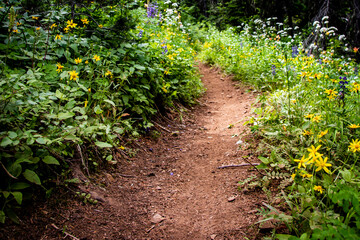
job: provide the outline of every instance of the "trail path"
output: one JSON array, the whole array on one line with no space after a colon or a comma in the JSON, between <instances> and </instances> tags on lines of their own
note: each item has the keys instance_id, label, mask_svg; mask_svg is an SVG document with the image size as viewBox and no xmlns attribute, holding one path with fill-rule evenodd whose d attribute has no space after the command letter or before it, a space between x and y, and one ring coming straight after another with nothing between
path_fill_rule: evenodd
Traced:
<instances>
[{"instance_id":1,"label":"trail path","mask_svg":"<svg viewBox=\"0 0 360 240\"><path fill-rule=\"evenodd\" d=\"M22 229L7 229L11 231L29 232L29 236L20 239L60 239L63 235L54 225L80 239L220 239L256 239L256 229L249 227L258 220L257 212L265 196L256 192L245 193L237 190L237 182L257 173L249 167L217 169L221 165L245 163L244 158L255 163L250 150L239 149L236 143L240 138L231 136L240 133L245 127L239 123L229 130L228 125L245 119L249 116L251 105L255 96L244 89L234 87L235 83L228 77L222 76L219 70L200 64L200 70L207 92L200 100L202 106L196 106L183 123L175 126L166 125L156 126L160 130L166 129L174 134L163 131L162 136L155 140L148 138L136 143L142 150L133 158L118 164L118 168L92 181L96 182L82 189L100 200L99 205L83 204L77 199L69 203L60 202L56 207L58 211L54 213L49 211L55 207L45 205L31 217L29 224L23 225ZM30 226L40 226L35 228Z\"/></svg>"}]
</instances>

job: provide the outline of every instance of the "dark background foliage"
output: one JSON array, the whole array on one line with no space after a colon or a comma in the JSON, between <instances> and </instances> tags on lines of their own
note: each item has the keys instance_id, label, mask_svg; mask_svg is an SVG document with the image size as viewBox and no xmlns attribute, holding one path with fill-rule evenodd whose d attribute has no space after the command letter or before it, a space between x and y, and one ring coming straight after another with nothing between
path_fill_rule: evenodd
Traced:
<instances>
[{"instance_id":1,"label":"dark background foliage","mask_svg":"<svg viewBox=\"0 0 360 240\"><path fill-rule=\"evenodd\" d=\"M225 29L229 26L237 26L246 21L252 18L257 17L264 19L271 17L277 17L278 22L284 22L292 28L295 24L301 28L306 28L312 25L313 21L319 21L325 16L329 16L329 26L334 26L339 30L339 34L344 34L353 46L360 46L360 4L358 0L339 1L329 0L202 0L198 1L182 0L181 3L185 8L185 12L189 14L199 21L205 20L210 20L220 29Z\"/></svg>"}]
</instances>

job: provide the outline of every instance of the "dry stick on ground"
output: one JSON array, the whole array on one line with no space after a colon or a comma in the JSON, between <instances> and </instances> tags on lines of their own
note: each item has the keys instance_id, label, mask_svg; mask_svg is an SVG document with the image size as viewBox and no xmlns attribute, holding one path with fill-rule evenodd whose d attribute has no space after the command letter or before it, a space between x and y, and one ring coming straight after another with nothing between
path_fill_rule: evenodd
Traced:
<instances>
[{"instance_id":1,"label":"dry stick on ground","mask_svg":"<svg viewBox=\"0 0 360 240\"><path fill-rule=\"evenodd\" d=\"M88 168L88 165L86 161L85 163L85 160L83 156L81 148L79 144L77 144L77 149L80 155L82 163L86 171L88 176L90 176Z\"/></svg>"},{"instance_id":2,"label":"dry stick on ground","mask_svg":"<svg viewBox=\"0 0 360 240\"><path fill-rule=\"evenodd\" d=\"M154 121L152 121L152 123L165 131L171 133L171 131L164 127Z\"/></svg>"},{"instance_id":3,"label":"dry stick on ground","mask_svg":"<svg viewBox=\"0 0 360 240\"><path fill-rule=\"evenodd\" d=\"M250 166L256 166L260 164L258 163L243 163L245 164L231 165L227 165L218 167L218 169L222 169L226 168L235 167Z\"/></svg>"},{"instance_id":4,"label":"dry stick on ground","mask_svg":"<svg viewBox=\"0 0 360 240\"><path fill-rule=\"evenodd\" d=\"M51 224L51 226L65 234L67 236L68 236L74 240L80 240L80 239L64 231L58 227L54 224Z\"/></svg>"}]
</instances>

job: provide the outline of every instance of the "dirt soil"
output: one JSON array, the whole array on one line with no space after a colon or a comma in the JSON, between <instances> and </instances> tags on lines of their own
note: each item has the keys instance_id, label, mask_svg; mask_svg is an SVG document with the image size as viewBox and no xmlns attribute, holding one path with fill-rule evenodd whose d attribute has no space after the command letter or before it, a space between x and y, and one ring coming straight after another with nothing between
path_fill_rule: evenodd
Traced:
<instances>
[{"instance_id":1,"label":"dirt soil","mask_svg":"<svg viewBox=\"0 0 360 240\"><path fill-rule=\"evenodd\" d=\"M242 191L238 189L238 182L258 173L250 166L217 169L221 166L253 162L257 162L252 145L255 141L248 137L248 143L243 138L240 144L238 135L247 129L242 124L250 114L250 108L256 96L244 87L235 87L238 82L231 81L231 77L223 75L218 69L201 64L199 66L203 82L208 91L200 100L200 104L184 114L182 123L166 120L169 116L161 116L148 136L134 143L140 151L133 157L120 163L113 169L107 173L98 174L90 183L82 185L82 191L91 194L93 198L99 200L97 204L85 204L73 194L63 200L58 192L59 198L51 201L38 203L36 211L28 207L28 214L22 217L22 224L5 226L0 229L0 239L164 239L261 239L261 234L256 223L259 219L258 212L266 198L261 191Z\"/></svg>"}]
</instances>

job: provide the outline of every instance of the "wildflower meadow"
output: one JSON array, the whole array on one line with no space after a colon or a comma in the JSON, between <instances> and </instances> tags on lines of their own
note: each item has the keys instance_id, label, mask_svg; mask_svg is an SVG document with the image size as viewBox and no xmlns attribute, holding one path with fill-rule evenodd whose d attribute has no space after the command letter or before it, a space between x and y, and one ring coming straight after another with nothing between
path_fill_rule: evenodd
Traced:
<instances>
[{"instance_id":1,"label":"wildflower meadow","mask_svg":"<svg viewBox=\"0 0 360 240\"><path fill-rule=\"evenodd\" d=\"M357 239L360 233L359 196L359 165L358 161L360 152L359 131L360 126L359 109L360 104L358 63L354 60L359 51L356 46L350 47L345 41L344 36L337 34L336 28L329 26L325 16L320 22L314 22L310 34L314 41L304 47L305 34L296 29L287 28L272 17L264 21L257 19L250 24L241 26L241 31L235 28L219 31L212 27L205 27L202 37L205 41L199 59L219 66L239 80L253 86L254 90L263 92L253 106L254 117L248 120L247 124L253 132L263 138L258 150L262 164L257 168L266 170L269 176L275 176L280 182L277 193L272 198L282 199L281 204L264 213L267 217L265 221L275 219L285 223L291 234L282 234L272 235L277 239ZM267 175L262 180L263 186L269 180ZM284 212L279 212L276 208L282 208ZM295 32L292 36L290 30Z\"/></svg>"}]
</instances>

